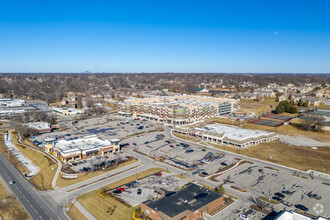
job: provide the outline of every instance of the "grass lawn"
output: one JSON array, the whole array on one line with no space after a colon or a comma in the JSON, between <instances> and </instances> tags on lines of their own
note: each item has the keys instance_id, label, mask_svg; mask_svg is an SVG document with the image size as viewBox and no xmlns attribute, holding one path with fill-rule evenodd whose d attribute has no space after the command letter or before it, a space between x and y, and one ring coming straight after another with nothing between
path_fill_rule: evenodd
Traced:
<instances>
[{"instance_id":1,"label":"grass lawn","mask_svg":"<svg viewBox=\"0 0 330 220\"><path fill-rule=\"evenodd\" d=\"M67 209L68 207L69 209L66 213L69 217L71 220L87 220L87 219L74 205L70 202L66 205Z\"/></svg>"},{"instance_id":2,"label":"grass lawn","mask_svg":"<svg viewBox=\"0 0 330 220\"><path fill-rule=\"evenodd\" d=\"M110 219L131 220L133 211L136 207L131 207L129 208L114 199L110 197L102 197L97 194L105 189L113 189L133 181L136 180L136 175L133 175L115 182L110 184L106 186L95 190L80 196L77 199L95 218L100 219ZM160 168L151 168L144 171L138 173L138 178L143 178L148 176L157 172L166 171Z\"/></svg>"},{"instance_id":3,"label":"grass lawn","mask_svg":"<svg viewBox=\"0 0 330 220\"><path fill-rule=\"evenodd\" d=\"M0 181L0 219L9 220L26 219L30 219L29 215L27 213L18 201L14 198L10 196L10 195Z\"/></svg>"},{"instance_id":4,"label":"grass lawn","mask_svg":"<svg viewBox=\"0 0 330 220\"><path fill-rule=\"evenodd\" d=\"M57 168L57 164L44 154L37 151L24 146L17 143L17 139L16 135L12 131L11 135L11 139L13 144L15 144L16 148L27 158L36 166L40 169L39 170L37 174L28 180L32 183L40 190L52 190L53 188L51 185L52 180L55 174ZM30 145L30 143L26 140L25 139L24 143Z\"/></svg>"},{"instance_id":5,"label":"grass lawn","mask_svg":"<svg viewBox=\"0 0 330 220\"><path fill-rule=\"evenodd\" d=\"M253 100L247 99L241 99L241 104L248 103L262 104L267 105L272 105L276 107L276 105L280 102L276 102L275 99L275 97L265 97L264 100L260 101Z\"/></svg>"},{"instance_id":6,"label":"grass lawn","mask_svg":"<svg viewBox=\"0 0 330 220\"><path fill-rule=\"evenodd\" d=\"M116 168L111 170L103 171L102 170L89 173L85 175L83 175L76 179L66 179L59 177L57 180L57 184L56 182L57 187L61 188L77 183L94 177L119 168L126 166L135 162L138 161L135 157L134 159L121 163Z\"/></svg>"},{"instance_id":7,"label":"grass lawn","mask_svg":"<svg viewBox=\"0 0 330 220\"><path fill-rule=\"evenodd\" d=\"M257 146L250 147L246 149L238 149L230 147L211 144L213 146L217 148L222 149L250 157L259 159L275 163L294 168L302 170L308 170L310 169L326 173L330 173L330 165L329 161L330 155L330 148L324 147L320 147L316 150L306 147L301 147L284 144L278 141L271 142L267 143L263 143ZM273 159L267 159L270 155Z\"/></svg>"},{"instance_id":8,"label":"grass lawn","mask_svg":"<svg viewBox=\"0 0 330 220\"><path fill-rule=\"evenodd\" d=\"M0 131L0 146L1 152L22 174L25 174L27 171L25 167L15 158L11 153L10 154L7 147L4 146L6 146L4 142L4 131Z\"/></svg>"},{"instance_id":9,"label":"grass lawn","mask_svg":"<svg viewBox=\"0 0 330 220\"><path fill-rule=\"evenodd\" d=\"M255 103L241 103L240 107L240 111L245 111L243 110L254 112L256 114L258 114L272 110L275 107L271 108L270 105L261 104Z\"/></svg>"},{"instance_id":10,"label":"grass lawn","mask_svg":"<svg viewBox=\"0 0 330 220\"><path fill-rule=\"evenodd\" d=\"M319 141L329 143L330 145L330 131L315 132L311 131L307 131L301 130L292 125L283 125L278 127L274 127L249 123L244 122L243 124L242 122L242 128L246 128L253 129L268 131L275 132L279 134L294 136L301 136L311 138ZM300 123L300 119L294 119L290 122L295 123Z\"/></svg>"}]
</instances>

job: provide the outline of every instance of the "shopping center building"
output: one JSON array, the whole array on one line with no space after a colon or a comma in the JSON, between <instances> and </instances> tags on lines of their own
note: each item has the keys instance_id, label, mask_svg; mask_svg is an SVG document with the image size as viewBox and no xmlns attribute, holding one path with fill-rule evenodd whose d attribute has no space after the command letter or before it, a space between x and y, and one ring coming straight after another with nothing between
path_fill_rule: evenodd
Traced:
<instances>
[{"instance_id":1,"label":"shopping center building","mask_svg":"<svg viewBox=\"0 0 330 220\"><path fill-rule=\"evenodd\" d=\"M227 145L236 147L243 148L250 146L254 146L265 142L269 142L278 139L276 133L250 129L246 129L238 127L221 124L211 124L206 126L188 129L184 128L173 128L172 131L175 135L175 133L188 136L189 137L204 141L211 142L222 145Z\"/></svg>"},{"instance_id":2,"label":"shopping center building","mask_svg":"<svg viewBox=\"0 0 330 220\"><path fill-rule=\"evenodd\" d=\"M119 109L118 113L122 116L133 117L139 117L144 118L162 123L180 125L188 124L219 116L219 115L230 114L235 110L239 109L240 104L239 100L218 98L203 96L179 95L181 96L160 96L143 99L133 98L128 99L118 104Z\"/></svg>"},{"instance_id":3,"label":"shopping center building","mask_svg":"<svg viewBox=\"0 0 330 220\"><path fill-rule=\"evenodd\" d=\"M93 156L103 156L107 155L112 154L120 150L119 143L119 139L107 140L98 139L96 135L91 135L80 139L68 140L58 140L50 138L45 139L45 143L44 150L51 153L55 156L61 158L63 162L65 162L89 158Z\"/></svg>"}]
</instances>

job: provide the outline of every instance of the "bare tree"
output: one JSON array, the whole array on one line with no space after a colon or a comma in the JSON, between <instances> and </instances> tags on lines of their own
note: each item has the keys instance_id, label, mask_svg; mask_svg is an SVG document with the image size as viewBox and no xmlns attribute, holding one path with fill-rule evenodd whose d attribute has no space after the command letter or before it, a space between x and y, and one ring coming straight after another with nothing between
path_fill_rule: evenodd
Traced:
<instances>
[{"instance_id":1,"label":"bare tree","mask_svg":"<svg viewBox=\"0 0 330 220\"><path fill-rule=\"evenodd\" d=\"M265 202L260 199L256 197L255 198L251 196L247 199L250 201L254 204L261 209L264 209L267 205Z\"/></svg>"}]
</instances>

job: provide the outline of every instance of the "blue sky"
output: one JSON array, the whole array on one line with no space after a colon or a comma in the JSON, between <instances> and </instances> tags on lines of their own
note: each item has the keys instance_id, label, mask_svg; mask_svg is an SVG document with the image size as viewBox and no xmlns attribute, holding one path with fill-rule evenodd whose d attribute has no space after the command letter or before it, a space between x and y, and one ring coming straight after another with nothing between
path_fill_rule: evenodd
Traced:
<instances>
[{"instance_id":1,"label":"blue sky","mask_svg":"<svg viewBox=\"0 0 330 220\"><path fill-rule=\"evenodd\" d=\"M300 73L330 73L330 1L326 0L305 1L301 0L262 0L258 1L248 0L206 1L185 0L115 1L54 0L32 1L0 0L0 72L81 72L87 70L94 72L183 72L284 73L293 72Z\"/></svg>"}]
</instances>

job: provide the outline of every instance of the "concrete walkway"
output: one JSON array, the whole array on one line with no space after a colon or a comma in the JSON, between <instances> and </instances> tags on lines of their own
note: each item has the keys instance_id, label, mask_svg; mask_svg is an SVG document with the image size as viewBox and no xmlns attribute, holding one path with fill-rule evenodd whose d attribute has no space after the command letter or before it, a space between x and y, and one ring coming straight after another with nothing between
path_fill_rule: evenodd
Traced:
<instances>
[{"instance_id":1,"label":"concrete walkway","mask_svg":"<svg viewBox=\"0 0 330 220\"><path fill-rule=\"evenodd\" d=\"M72 202L77 209L89 220L96 220L96 218L89 212L85 209L83 205L76 200L74 201L72 201Z\"/></svg>"},{"instance_id":2,"label":"concrete walkway","mask_svg":"<svg viewBox=\"0 0 330 220\"><path fill-rule=\"evenodd\" d=\"M62 165L61 161L57 159L57 164L58 164L56 172L52 180L52 184L51 182L53 189L55 189L57 188L56 184L60 171L62 167Z\"/></svg>"}]
</instances>

